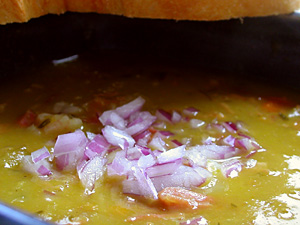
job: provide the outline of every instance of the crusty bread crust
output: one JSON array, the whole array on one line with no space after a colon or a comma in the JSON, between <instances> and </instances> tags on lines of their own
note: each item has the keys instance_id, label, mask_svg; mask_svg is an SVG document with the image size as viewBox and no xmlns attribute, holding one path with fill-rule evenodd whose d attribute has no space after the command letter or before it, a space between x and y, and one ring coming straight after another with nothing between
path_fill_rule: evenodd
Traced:
<instances>
[{"instance_id":1,"label":"crusty bread crust","mask_svg":"<svg viewBox=\"0 0 300 225\"><path fill-rule=\"evenodd\" d=\"M184 20L203 20L207 21L216 20L224 20L234 18L250 17L274 15L289 13L300 8L300 0L0 0L0 24L4 24L14 22L25 22L32 18L35 18L49 13L54 14L60 14L68 11L77 12L94 12L108 14L123 15L128 17L149 18Z\"/></svg>"}]
</instances>

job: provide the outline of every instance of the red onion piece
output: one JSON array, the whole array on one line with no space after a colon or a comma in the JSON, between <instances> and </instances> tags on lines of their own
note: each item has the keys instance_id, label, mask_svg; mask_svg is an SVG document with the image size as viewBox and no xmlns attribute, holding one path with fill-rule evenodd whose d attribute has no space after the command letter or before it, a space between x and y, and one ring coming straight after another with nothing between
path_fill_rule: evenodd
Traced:
<instances>
[{"instance_id":1,"label":"red onion piece","mask_svg":"<svg viewBox=\"0 0 300 225\"><path fill-rule=\"evenodd\" d=\"M90 159L94 157L95 155L99 155L104 156L106 152L107 152L110 147L110 145L102 135L99 134L95 136L94 137L86 146L85 152L84 152L86 156Z\"/></svg>"},{"instance_id":2,"label":"red onion piece","mask_svg":"<svg viewBox=\"0 0 300 225\"><path fill-rule=\"evenodd\" d=\"M133 147L135 143L135 140L128 134L124 131L117 129L112 126L106 125L102 130L103 135L107 141L109 143L115 146L119 146L122 150L123 149L130 147Z\"/></svg>"},{"instance_id":3,"label":"red onion piece","mask_svg":"<svg viewBox=\"0 0 300 225\"><path fill-rule=\"evenodd\" d=\"M158 131L158 135L159 134L164 137L167 137L174 136L174 133L173 133L169 131Z\"/></svg>"},{"instance_id":4,"label":"red onion piece","mask_svg":"<svg viewBox=\"0 0 300 225\"><path fill-rule=\"evenodd\" d=\"M137 165L141 168L144 169L153 167L156 163L156 161L153 155L142 155L138 160L138 161Z\"/></svg>"},{"instance_id":5,"label":"red onion piece","mask_svg":"<svg viewBox=\"0 0 300 225\"><path fill-rule=\"evenodd\" d=\"M154 199L158 199L158 194L151 180L148 176L143 170L139 168L133 167L132 169L134 173L134 175L138 183L139 187L142 192L143 195L147 197L150 197Z\"/></svg>"},{"instance_id":6,"label":"red onion piece","mask_svg":"<svg viewBox=\"0 0 300 225\"><path fill-rule=\"evenodd\" d=\"M206 167L207 165L207 160L206 156L202 155L198 148L191 147L190 149L185 151L185 155L184 157L188 159L189 164L193 167L198 166L202 167Z\"/></svg>"},{"instance_id":7,"label":"red onion piece","mask_svg":"<svg viewBox=\"0 0 300 225\"><path fill-rule=\"evenodd\" d=\"M184 145L177 147L164 152L157 156L157 160L159 164L161 164L176 161L174 160L181 159L185 154L185 145Z\"/></svg>"},{"instance_id":8,"label":"red onion piece","mask_svg":"<svg viewBox=\"0 0 300 225\"><path fill-rule=\"evenodd\" d=\"M146 130L155 122L156 118L157 117L153 116L148 112L139 112L133 115L135 115L135 118L130 122L125 130L129 135L135 135L142 132Z\"/></svg>"},{"instance_id":9,"label":"red onion piece","mask_svg":"<svg viewBox=\"0 0 300 225\"><path fill-rule=\"evenodd\" d=\"M206 128L210 130L215 130L220 133L225 133L226 131L225 127L223 125L216 123L211 123L209 124L208 124Z\"/></svg>"},{"instance_id":10,"label":"red onion piece","mask_svg":"<svg viewBox=\"0 0 300 225\"><path fill-rule=\"evenodd\" d=\"M163 164L152 166L147 168L146 171L146 172L150 178L156 177L158 176L169 175L173 173L177 170L182 163L181 160L176 160L176 161Z\"/></svg>"},{"instance_id":11,"label":"red onion piece","mask_svg":"<svg viewBox=\"0 0 300 225\"><path fill-rule=\"evenodd\" d=\"M205 156L209 159L226 159L236 155L237 154L237 150L234 147L222 145L223 146L212 144L208 145L195 146L201 153L201 154Z\"/></svg>"},{"instance_id":12,"label":"red onion piece","mask_svg":"<svg viewBox=\"0 0 300 225\"><path fill-rule=\"evenodd\" d=\"M32 157L28 155L22 158L22 165L23 167L27 172L41 176L50 175L52 174L51 170L51 166L49 162L46 159L40 160L35 163L32 161Z\"/></svg>"},{"instance_id":13,"label":"red onion piece","mask_svg":"<svg viewBox=\"0 0 300 225\"><path fill-rule=\"evenodd\" d=\"M174 123L177 123L181 121L182 117L178 112L174 110L172 113L171 121Z\"/></svg>"},{"instance_id":14,"label":"red onion piece","mask_svg":"<svg viewBox=\"0 0 300 225\"><path fill-rule=\"evenodd\" d=\"M122 130L126 128L127 122L120 116L118 114L114 112L113 111L110 115L110 119L111 123L115 128L120 129Z\"/></svg>"},{"instance_id":15,"label":"red onion piece","mask_svg":"<svg viewBox=\"0 0 300 225\"><path fill-rule=\"evenodd\" d=\"M42 148L31 153L32 160L35 164L36 163L46 158L50 157L50 154L47 148L45 147Z\"/></svg>"},{"instance_id":16,"label":"red onion piece","mask_svg":"<svg viewBox=\"0 0 300 225\"><path fill-rule=\"evenodd\" d=\"M204 121L197 119L191 119L189 122L191 127L194 128L198 128L204 125L206 123Z\"/></svg>"},{"instance_id":17,"label":"red onion piece","mask_svg":"<svg viewBox=\"0 0 300 225\"><path fill-rule=\"evenodd\" d=\"M53 151L54 156L57 156L65 154L72 152L83 151L85 147L85 146L88 141L84 133L80 130L76 130L75 132L61 135L59 135L55 144L54 149L54 153Z\"/></svg>"},{"instance_id":18,"label":"red onion piece","mask_svg":"<svg viewBox=\"0 0 300 225\"><path fill-rule=\"evenodd\" d=\"M88 161L87 161L82 165L77 170L79 178L80 179L82 184L84 185L86 189L89 193L93 190L95 186L95 182L101 177L102 177L105 169L104 166L107 160L100 156L95 156L94 158Z\"/></svg>"},{"instance_id":19,"label":"red onion piece","mask_svg":"<svg viewBox=\"0 0 300 225\"><path fill-rule=\"evenodd\" d=\"M240 161L236 159L231 159L233 160L226 161L222 163L221 167L221 171L224 176L228 178L228 177L232 178L237 177L239 172L241 172L243 165Z\"/></svg>"},{"instance_id":20,"label":"red onion piece","mask_svg":"<svg viewBox=\"0 0 300 225\"><path fill-rule=\"evenodd\" d=\"M181 222L180 225L206 225L210 224L208 222L204 217L200 216L199 218L191 219L193 220L188 220L184 222Z\"/></svg>"},{"instance_id":21,"label":"red onion piece","mask_svg":"<svg viewBox=\"0 0 300 225\"><path fill-rule=\"evenodd\" d=\"M174 174L161 176L151 178L155 187L158 192L165 188L166 187L178 187L191 188L199 186L205 182L206 178L199 176L199 173L194 168L182 165L173 173Z\"/></svg>"},{"instance_id":22,"label":"red onion piece","mask_svg":"<svg viewBox=\"0 0 300 225\"><path fill-rule=\"evenodd\" d=\"M131 148L128 148L126 151L125 157L130 160L137 160L144 154L140 151L142 150L136 146L135 146Z\"/></svg>"},{"instance_id":23,"label":"red onion piece","mask_svg":"<svg viewBox=\"0 0 300 225\"><path fill-rule=\"evenodd\" d=\"M53 154L56 158L55 163L56 161L56 165L59 170L70 170L74 169L78 161L82 159L84 155L84 153L85 147L88 141L88 140L85 135L81 130L74 131L76 132L60 135L59 135L55 144L54 148L54 152Z\"/></svg>"},{"instance_id":24,"label":"red onion piece","mask_svg":"<svg viewBox=\"0 0 300 225\"><path fill-rule=\"evenodd\" d=\"M233 147L234 145L235 147L236 138L231 135L230 135L226 137L221 141L225 144Z\"/></svg>"},{"instance_id":25,"label":"red onion piece","mask_svg":"<svg viewBox=\"0 0 300 225\"><path fill-rule=\"evenodd\" d=\"M156 112L156 116L159 120L167 122L172 123L172 115L168 112L162 109L158 109Z\"/></svg>"},{"instance_id":26,"label":"red onion piece","mask_svg":"<svg viewBox=\"0 0 300 225\"><path fill-rule=\"evenodd\" d=\"M238 131L237 125L235 123L231 122L226 122L222 123L222 124L228 132L235 133Z\"/></svg>"},{"instance_id":27,"label":"red onion piece","mask_svg":"<svg viewBox=\"0 0 300 225\"><path fill-rule=\"evenodd\" d=\"M183 145L181 142L175 139L170 141L174 144L174 147L178 147Z\"/></svg>"},{"instance_id":28,"label":"red onion piece","mask_svg":"<svg viewBox=\"0 0 300 225\"><path fill-rule=\"evenodd\" d=\"M236 147L242 150L247 151L258 150L260 147L256 142L250 139L246 138L242 138L240 139L236 139L235 142L235 147Z\"/></svg>"},{"instance_id":29,"label":"red onion piece","mask_svg":"<svg viewBox=\"0 0 300 225\"><path fill-rule=\"evenodd\" d=\"M111 118L111 114L114 113L114 110L109 110L104 112L103 112L99 118L100 122L105 126L106 125L112 125Z\"/></svg>"},{"instance_id":30,"label":"red onion piece","mask_svg":"<svg viewBox=\"0 0 300 225\"><path fill-rule=\"evenodd\" d=\"M46 167L43 165L41 165L37 170L37 172L40 173L38 174L42 176L51 175L52 174L51 170L50 170Z\"/></svg>"},{"instance_id":31,"label":"red onion piece","mask_svg":"<svg viewBox=\"0 0 300 225\"><path fill-rule=\"evenodd\" d=\"M161 137L156 135L156 137L155 135L149 143L148 146L156 150L166 151L166 144L162 139Z\"/></svg>"},{"instance_id":32,"label":"red onion piece","mask_svg":"<svg viewBox=\"0 0 300 225\"><path fill-rule=\"evenodd\" d=\"M115 110L119 116L120 114L120 116L125 119L129 118L129 116L138 111L141 110L142 106L144 105L145 101L142 97L139 97L134 100L126 104L115 109Z\"/></svg>"},{"instance_id":33,"label":"red onion piece","mask_svg":"<svg viewBox=\"0 0 300 225\"><path fill-rule=\"evenodd\" d=\"M199 110L193 107L189 107L183 110L183 114L187 115L188 116L196 116L199 112Z\"/></svg>"}]
</instances>

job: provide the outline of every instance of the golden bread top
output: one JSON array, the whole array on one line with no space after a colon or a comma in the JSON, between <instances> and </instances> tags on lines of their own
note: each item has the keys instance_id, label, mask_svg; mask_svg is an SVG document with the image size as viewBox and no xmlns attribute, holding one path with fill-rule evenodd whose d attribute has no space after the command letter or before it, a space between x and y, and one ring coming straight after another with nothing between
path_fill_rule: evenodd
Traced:
<instances>
[{"instance_id":1,"label":"golden bread top","mask_svg":"<svg viewBox=\"0 0 300 225\"><path fill-rule=\"evenodd\" d=\"M47 14L61 14L68 11L75 12L94 12L106 14L122 15L127 17L150 18L184 20L202 20L206 21L219 20L224 20L234 18L250 17L274 15L290 13L297 9L300 9L300 0L0 0L0 24L4 24L14 22L25 22L31 19Z\"/></svg>"}]
</instances>

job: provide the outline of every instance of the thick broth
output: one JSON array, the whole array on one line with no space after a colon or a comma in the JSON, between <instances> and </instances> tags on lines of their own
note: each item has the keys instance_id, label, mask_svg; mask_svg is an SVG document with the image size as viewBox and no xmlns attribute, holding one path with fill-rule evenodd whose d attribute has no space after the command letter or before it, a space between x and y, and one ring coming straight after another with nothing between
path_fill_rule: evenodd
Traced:
<instances>
[{"instance_id":1,"label":"thick broth","mask_svg":"<svg viewBox=\"0 0 300 225\"><path fill-rule=\"evenodd\" d=\"M299 126L300 118L296 107L299 96L274 88L270 88L263 84L258 84L228 76L218 76L202 73L184 68L173 68L166 66L156 66L144 64L143 66L127 66L122 63L108 66L105 62L80 58L74 62L55 66L51 64L44 65L25 72L26 77L21 74L14 81L2 84L0 104L1 108L0 121L0 200L27 211L52 222L62 224L176 224L202 216L211 224L219 225L234 224L296 224L300 219L300 160L299 151L300 141ZM61 172L58 179L42 178L24 171L21 165L21 158L44 146L53 147L56 136L70 130L65 130L47 134L31 127L21 128L16 121L29 109L37 113L51 113L55 103L61 101L72 103L84 110L77 116L85 121L95 112L101 113L131 100L140 95L146 99L144 109L154 113L157 108L181 111L185 108L192 106L200 110L196 118L208 123L213 120L224 121L243 121L251 136L265 149L250 157L258 163L252 168L244 167L237 177L226 178L217 173L213 178L194 190L212 197L214 199L212 207L194 210L168 210L152 202L123 194L120 186L112 179L105 178L103 182L98 182L94 193L87 196L75 172ZM191 128L181 123L174 125L168 125L168 130L179 131L176 137L180 140L185 137L191 138L193 144L200 143L205 135L205 128ZM83 122L82 130L100 133L102 126L98 124ZM106 103L94 104L101 100Z\"/></svg>"}]
</instances>

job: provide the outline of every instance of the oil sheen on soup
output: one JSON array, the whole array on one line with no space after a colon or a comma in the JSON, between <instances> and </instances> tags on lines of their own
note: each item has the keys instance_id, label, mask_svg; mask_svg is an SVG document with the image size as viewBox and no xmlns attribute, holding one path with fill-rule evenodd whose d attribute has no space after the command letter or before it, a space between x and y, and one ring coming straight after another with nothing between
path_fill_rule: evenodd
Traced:
<instances>
[{"instance_id":1,"label":"oil sheen on soup","mask_svg":"<svg viewBox=\"0 0 300 225\"><path fill-rule=\"evenodd\" d=\"M234 224L296 224L300 219L300 159L299 155L300 137L300 114L299 95L223 74L219 76L183 67L128 63L107 63L80 57L74 61L61 64L57 61L29 69L17 82L13 79L1 85L0 114L0 198L3 202L33 214L55 224L213 224L217 225Z\"/></svg>"}]
</instances>

